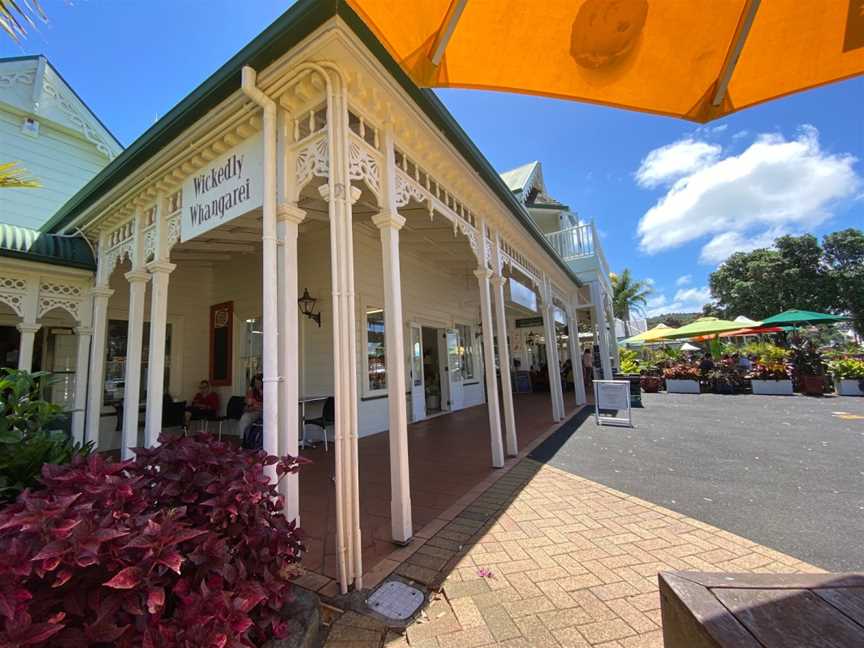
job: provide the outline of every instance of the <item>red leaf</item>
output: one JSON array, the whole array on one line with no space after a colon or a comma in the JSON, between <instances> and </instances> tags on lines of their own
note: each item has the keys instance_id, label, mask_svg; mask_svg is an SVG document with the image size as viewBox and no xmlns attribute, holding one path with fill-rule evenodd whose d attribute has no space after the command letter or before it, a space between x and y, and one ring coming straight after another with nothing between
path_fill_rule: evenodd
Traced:
<instances>
[{"instance_id":1,"label":"red leaf","mask_svg":"<svg viewBox=\"0 0 864 648\"><path fill-rule=\"evenodd\" d=\"M157 587L150 590L147 603L148 610L151 614L155 614L165 603L165 590L161 587Z\"/></svg>"},{"instance_id":2,"label":"red leaf","mask_svg":"<svg viewBox=\"0 0 864 648\"><path fill-rule=\"evenodd\" d=\"M179 575L181 573L180 568L183 560L180 554L175 551L168 551L157 559L157 562L167 567Z\"/></svg>"},{"instance_id":3,"label":"red leaf","mask_svg":"<svg viewBox=\"0 0 864 648\"><path fill-rule=\"evenodd\" d=\"M61 586L65 584L71 577L74 573L69 569L65 569L58 572L58 573L53 584L52 583L52 588L56 588Z\"/></svg>"},{"instance_id":4,"label":"red leaf","mask_svg":"<svg viewBox=\"0 0 864 648\"><path fill-rule=\"evenodd\" d=\"M126 567L119 572L112 578L102 585L116 589L130 589L138 585L141 579L141 570L136 567Z\"/></svg>"}]
</instances>

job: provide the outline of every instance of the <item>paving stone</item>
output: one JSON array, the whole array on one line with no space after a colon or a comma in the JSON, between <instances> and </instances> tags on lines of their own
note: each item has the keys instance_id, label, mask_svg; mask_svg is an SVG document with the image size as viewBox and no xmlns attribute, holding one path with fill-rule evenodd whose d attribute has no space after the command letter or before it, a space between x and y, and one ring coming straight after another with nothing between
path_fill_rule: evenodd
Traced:
<instances>
[{"instance_id":1,"label":"paving stone","mask_svg":"<svg viewBox=\"0 0 864 648\"><path fill-rule=\"evenodd\" d=\"M478 579L466 581L459 583L453 583L445 587L445 593L447 598L451 600L466 596L473 596L487 592L490 588L485 579Z\"/></svg>"},{"instance_id":2,"label":"paving stone","mask_svg":"<svg viewBox=\"0 0 864 648\"><path fill-rule=\"evenodd\" d=\"M500 642L512 638L521 637L520 631L510 616L501 604L489 607L479 608L485 623L494 637L496 641Z\"/></svg>"},{"instance_id":3,"label":"paving stone","mask_svg":"<svg viewBox=\"0 0 864 648\"><path fill-rule=\"evenodd\" d=\"M457 632L443 635L438 637L439 645L443 648L473 648L492 644L496 641L494 637L486 626L481 626L468 628Z\"/></svg>"},{"instance_id":4,"label":"paving stone","mask_svg":"<svg viewBox=\"0 0 864 648\"><path fill-rule=\"evenodd\" d=\"M613 619L613 620L591 623L579 626L578 629L580 633L588 642L592 644L624 638L636 634L634 630L622 619Z\"/></svg>"}]
</instances>

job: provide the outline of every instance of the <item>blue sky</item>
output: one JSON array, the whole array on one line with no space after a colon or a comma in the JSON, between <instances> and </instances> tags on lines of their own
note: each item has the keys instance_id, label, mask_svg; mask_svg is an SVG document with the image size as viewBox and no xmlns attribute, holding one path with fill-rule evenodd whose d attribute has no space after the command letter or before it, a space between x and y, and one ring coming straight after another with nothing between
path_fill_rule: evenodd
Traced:
<instances>
[{"instance_id":1,"label":"blue sky","mask_svg":"<svg viewBox=\"0 0 864 648\"><path fill-rule=\"evenodd\" d=\"M656 290L649 308L656 312L696 308L707 299L707 276L729 252L765 245L777 234L811 232L819 235L845 227L864 227L864 79L859 78L765 104L702 127L679 120L550 99L463 90L446 90L438 93L493 165L503 171L535 159L541 160L549 193L598 225L612 269L630 268L637 277L652 279ZM42 0L51 21L18 45L0 38L0 57L44 53L123 144L127 145L286 9L288 1L196 0Z\"/></svg>"}]
</instances>

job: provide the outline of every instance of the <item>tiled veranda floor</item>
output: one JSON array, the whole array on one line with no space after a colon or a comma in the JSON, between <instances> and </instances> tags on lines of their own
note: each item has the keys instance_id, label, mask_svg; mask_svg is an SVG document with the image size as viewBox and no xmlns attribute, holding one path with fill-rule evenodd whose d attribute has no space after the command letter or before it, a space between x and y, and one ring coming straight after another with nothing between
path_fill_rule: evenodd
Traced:
<instances>
[{"instance_id":1,"label":"tiled veranda floor","mask_svg":"<svg viewBox=\"0 0 864 648\"><path fill-rule=\"evenodd\" d=\"M408 426L413 527L417 533L474 491L475 498L486 481L497 472L491 466L490 444L487 408L483 405L425 420ZM335 537L335 496L332 478L334 456L332 444L328 453L321 446L301 452L312 464L303 467L299 478L300 492L301 525L306 535L307 552L302 563L305 570L333 578L337 576ZM359 439L361 531L363 540L364 571L368 572L398 547L391 542L390 517L389 451L387 433L382 433ZM520 449L547 432L553 424L549 393L514 395L516 422ZM573 392L569 389L564 402L569 417L576 409ZM310 585L321 584L327 581L313 579Z\"/></svg>"}]
</instances>

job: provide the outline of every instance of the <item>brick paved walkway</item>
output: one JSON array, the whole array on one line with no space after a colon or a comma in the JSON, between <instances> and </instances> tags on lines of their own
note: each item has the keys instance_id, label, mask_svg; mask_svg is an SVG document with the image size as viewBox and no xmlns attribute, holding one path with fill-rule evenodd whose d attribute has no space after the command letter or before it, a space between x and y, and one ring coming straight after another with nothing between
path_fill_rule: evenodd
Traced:
<instances>
[{"instance_id":1,"label":"brick paved walkway","mask_svg":"<svg viewBox=\"0 0 864 648\"><path fill-rule=\"evenodd\" d=\"M751 572L817 572L821 570L796 559L704 523L530 459L524 459L423 544L417 539L396 573L421 583L434 592L426 609L401 635L368 617L348 612L333 625L327 648L472 647L490 645L517 647L629 648L662 646L660 611L656 579L657 571L676 570Z\"/></svg>"}]
</instances>

